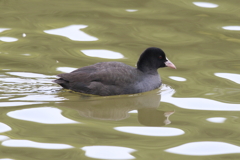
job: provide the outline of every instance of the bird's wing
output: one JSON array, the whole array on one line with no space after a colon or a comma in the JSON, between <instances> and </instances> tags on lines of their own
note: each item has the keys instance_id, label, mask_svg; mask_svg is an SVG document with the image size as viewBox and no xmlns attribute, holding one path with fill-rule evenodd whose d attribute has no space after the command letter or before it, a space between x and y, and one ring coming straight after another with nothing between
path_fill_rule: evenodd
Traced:
<instances>
[{"instance_id":1,"label":"bird's wing","mask_svg":"<svg viewBox=\"0 0 240 160\"><path fill-rule=\"evenodd\" d=\"M100 85L111 85L120 86L132 83L136 77L133 76L133 72L136 72L136 69L123 63L118 62L101 62L103 63L98 63L94 65L83 67L76 70L70 73L59 74L60 79L64 80L65 82L63 83L68 83L69 89L76 88L81 88L86 89L90 87L90 88L97 87L92 83Z\"/></svg>"}]
</instances>

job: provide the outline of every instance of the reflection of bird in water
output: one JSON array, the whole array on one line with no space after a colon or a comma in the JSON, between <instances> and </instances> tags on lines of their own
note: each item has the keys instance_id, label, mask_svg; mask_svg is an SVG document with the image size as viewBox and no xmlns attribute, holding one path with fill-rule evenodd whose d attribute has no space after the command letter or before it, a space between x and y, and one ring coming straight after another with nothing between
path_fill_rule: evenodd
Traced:
<instances>
[{"instance_id":1,"label":"reflection of bird in water","mask_svg":"<svg viewBox=\"0 0 240 160\"><path fill-rule=\"evenodd\" d=\"M135 95L129 95L110 97L95 97L95 96L87 98L82 99L76 102L76 100L69 100L62 103L60 105L77 110L80 116L100 120L108 120L117 121L125 119L130 116L129 112L133 110L138 110L138 121L142 124L148 126L161 126L170 123L169 116L175 112L171 111L167 112L158 110L160 103L160 99L161 97L157 90L149 92Z\"/></svg>"},{"instance_id":2,"label":"reflection of bird in water","mask_svg":"<svg viewBox=\"0 0 240 160\"><path fill-rule=\"evenodd\" d=\"M169 117L174 113L176 112L174 111L167 111L169 112L165 112L164 114L166 118L166 120L164 120L164 124L168 125L169 124L172 122L169 120Z\"/></svg>"},{"instance_id":3,"label":"reflection of bird in water","mask_svg":"<svg viewBox=\"0 0 240 160\"><path fill-rule=\"evenodd\" d=\"M170 67L176 69L175 65L168 60L164 52L159 48L152 47L146 49L141 55L139 59L137 64L137 68L130 66L120 62L104 62L98 63L93 65L80 68L70 73L59 74L59 79L54 80L54 82L60 85L64 88L83 93L104 96L116 95L129 94L134 94L148 91L156 89L160 87L162 83L157 70L159 68L166 67Z\"/></svg>"},{"instance_id":4,"label":"reflection of bird in water","mask_svg":"<svg viewBox=\"0 0 240 160\"><path fill-rule=\"evenodd\" d=\"M141 125L150 126L161 126L170 124L172 122L169 119L170 115L171 115L175 112L173 111L169 111L167 112L155 109L143 108L144 109L139 109L138 112L138 119L139 123L143 124Z\"/></svg>"}]
</instances>

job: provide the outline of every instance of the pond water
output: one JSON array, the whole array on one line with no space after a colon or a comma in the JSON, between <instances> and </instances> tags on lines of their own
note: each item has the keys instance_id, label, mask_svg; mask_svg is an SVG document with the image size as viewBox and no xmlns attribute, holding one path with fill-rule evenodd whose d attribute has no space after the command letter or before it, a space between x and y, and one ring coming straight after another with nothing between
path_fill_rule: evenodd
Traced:
<instances>
[{"instance_id":1,"label":"pond water","mask_svg":"<svg viewBox=\"0 0 240 160\"><path fill-rule=\"evenodd\" d=\"M95 159L135 159L139 160L154 159L168 159L173 160L240 159L240 67L240 12L237 0L226 1L158 0L139 1L133 0L114 1L110 0L33 0L1 0L0 5L0 105L0 160L19 160L48 159L52 160L67 159L82 159L86 160ZM139 94L104 97L84 95L63 89L52 82L58 74L71 71L77 68L105 61L119 61L134 66L143 50L151 46L160 47L165 51L169 59L177 66L177 70L166 68L158 70L164 83L159 89Z\"/></svg>"}]
</instances>

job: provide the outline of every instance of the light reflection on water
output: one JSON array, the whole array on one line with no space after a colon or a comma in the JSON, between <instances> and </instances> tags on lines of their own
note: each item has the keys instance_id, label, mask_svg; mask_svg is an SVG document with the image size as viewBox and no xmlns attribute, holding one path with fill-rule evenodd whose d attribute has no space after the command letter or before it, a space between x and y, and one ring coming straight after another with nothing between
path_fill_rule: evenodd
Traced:
<instances>
[{"instance_id":1,"label":"light reflection on water","mask_svg":"<svg viewBox=\"0 0 240 160\"><path fill-rule=\"evenodd\" d=\"M100 159L135 159L135 157L129 154L137 150L125 147L109 146L86 146L81 149L87 152L84 154L88 157Z\"/></svg>"},{"instance_id":2,"label":"light reflection on water","mask_svg":"<svg viewBox=\"0 0 240 160\"><path fill-rule=\"evenodd\" d=\"M239 90L240 78L238 73L239 41L238 32L240 28L237 3L228 1L205 2L179 1L104 1L38 1L30 1L18 2L9 0L0 11L2 17L0 27L0 111L1 115L0 130L0 139L1 143L0 159L33 159L37 158L54 160L64 156L70 159L156 159L160 157L164 159L188 159L206 157L202 159L238 159L239 148L238 141L239 133L237 129L239 125ZM145 48L152 46L161 47L177 66L178 70L159 69L164 85L161 89L146 93L126 96L106 97L98 97L80 94L65 90L52 83L58 73L65 72L70 72L77 68L104 61L117 60L134 66L140 54Z\"/></svg>"},{"instance_id":3,"label":"light reflection on water","mask_svg":"<svg viewBox=\"0 0 240 160\"><path fill-rule=\"evenodd\" d=\"M44 102L0 102L0 107L11 107L22 106L29 105L40 104L44 104Z\"/></svg>"},{"instance_id":4,"label":"light reflection on water","mask_svg":"<svg viewBox=\"0 0 240 160\"><path fill-rule=\"evenodd\" d=\"M230 73L214 73L214 75L219 77L227 79L239 84L240 84L240 74Z\"/></svg>"},{"instance_id":5,"label":"light reflection on water","mask_svg":"<svg viewBox=\"0 0 240 160\"><path fill-rule=\"evenodd\" d=\"M5 124L0 122L0 133L10 131L12 129L7 125Z\"/></svg>"},{"instance_id":6,"label":"light reflection on water","mask_svg":"<svg viewBox=\"0 0 240 160\"><path fill-rule=\"evenodd\" d=\"M133 9L126 9L127 12L135 12L139 10Z\"/></svg>"},{"instance_id":7,"label":"light reflection on water","mask_svg":"<svg viewBox=\"0 0 240 160\"><path fill-rule=\"evenodd\" d=\"M65 67L59 67L58 66L57 71L65 72L68 73L73 71L74 70L78 68Z\"/></svg>"},{"instance_id":8,"label":"light reflection on water","mask_svg":"<svg viewBox=\"0 0 240 160\"><path fill-rule=\"evenodd\" d=\"M181 98L173 97L176 91L168 86L164 85L161 89L161 101L173 104L178 107L183 107L191 110L195 109L200 110L221 110L234 111L239 110L238 104L230 104L203 98ZM7 113L8 116L15 119L46 124L68 124L81 123L62 116L60 109L49 107L42 107L38 108L15 110ZM217 142L212 142L208 144L204 142L194 142L167 149L166 152L187 155L211 155L235 153L239 152L237 146L221 142L221 147L226 147L229 149L222 152L221 148L218 153L213 148L218 145ZM171 127L148 127L126 126L113 127L117 131L124 132L128 134L132 134L157 137L172 137L184 135L184 131L180 129ZM91 102L93 106L104 100L98 99L94 103L93 99L84 105L89 104L83 108L80 101L75 108L73 105L64 102L59 106L64 106L72 108L77 109L79 114L84 117L89 117L101 120L105 119L112 120L122 120L130 117L124 115L124 118L119 118L116 114L114 115L112 110L108 111L104 109L94 111L94 107L92 109ZM60 102L64 101L68 102L68 98L63 97L59 97L55 95L25 95L25 96L14 98L9 98L9 100L18 102L0 102L2 107L13 106L21 106L37 104L54 101ZM5 140L8 138L3 137L4 142L1 144L9 147L26 147L50 149L65 149L69 147L64 144L55 144L35 142L28 140ZM106 152L106 148L99 148L94 146L81 148L86 151L86 156L94 158L111 159L128 159L135 158L129 154L132 151L122 151L122 158L120 155L121 147L109 146L112 150L116 150L113 155L108 154L104 158L103 154L96 153L96 150L102 150L102 153ZM149 96L154 97L152 94L145 96L130 96L134 101L127 105L132 109L133 104L138 104L138 107L143 107L151 101L153 107L157 107L160 100L159 98L151 99ZM46 77L42 74L29 73L21 72L7 72L9 75L28 78L41 78ZM116 108L120 103L119 109L126 104L125 100L113 99L113 104L116 104L111 106L111 99L112 98L107 98L105 103L110 105L111 108ZM212 117L205 120L214 123L222 123L227 119L223 117ZM223 73L215 76L231 79L231 76L227 76ZM139 120L140 124L147 125L151 125L140 118ZM6 129L1 132L11 131L11 128L2 123ZM147 117L153 120L154 115L153 113L158 111L154 110L150 112L152 117ZM142 109L136 111L139 117L142 113ZM175 80L180 81L181 77L173 76ZM211 146L206 152L203 146ZM107 112L111 113L109 116L116 116L107 118ZM116 109L114 112L119 113L122 111ZM126 114L131 112L123 110ZM187 148L192 148L191 153ZM148 111L144 111L145 117ZM27 102L29 101L38 101L36 102ZM21 85L21 81L17 83ZM237 75L238 74L234 74L233 77ZM139 103L140 98L142 102ZM104 104L97 104L101 106ZM137 102L133 99L136 98ZM161 116L168 112L163 113ZM52 79L52 76L48 77ZM10 81L14 83L16 81Z\"/></svg>"},{"instance_id":9,"label":"light reflection on water","mask_svg":"<svg viewBox=\"0 0 240 160\"><path fill-rule=\"evenodd\" d=\"M210 118L207 118L207 121L215 123L224 123L224 121L228 118L220 117L214 117Z\"/></svg>"},{"instance_id":10,"label":"light reflection on water","mask_svg":"<svg viewBox=\"0 0 240 160\"><path fill-rule=\"evenodd\" d=\"M116 52L107 50L99 49L97 50L81 50L81 52L82 52L86 55L90 57L95 57L109 59L120 59L124 57L121 53Z\"/></svg>"},{"instance_id":11,"label":"light reflection on water","mask_svg":"<svg viewBox=\"0 0 240 160\"><path fill-rule=\"evenodd\" d=\"M195 156L203 156L212 155L227 154L236 153L240 153L240 147L235 145L223 142L218 142L205 141L201 142L194 142L188 143L175 147L164 150L167 152L178 154L188 155Z\"/></svg>"},{"instance_id":12,"label":"light reflection on water","mask_svg":"<svg viewBox=\"0 0 240 160\"><path fill-rule=\"evenodd\" d=\"M66 99L62 97L58 97L57 95L28 95L23 97L10 99L12 101L44 101L42 102L47 101L59 101L66 100Z\"/></svg>"},{"instance_id":13,"label":"light reflection on water","mask_svg":"<svg viewBox=\"0 0 240 160\"><path fill-rule=\"evenodd\" d=\"M59 144L47 143L43 143L35 142L28 140L5 140L7 141L3 141L2 144L3 146L12 147L29 147L33 148L48 149L66 149L73 148L72 146L64 144Z\"/></svg>"},{"instance_id":14,"label":"light reflection on water","mask_svg":"<svg viewBox=\"0 0 240 160\"><path fill-rule=\"evenodd\" d=\"M0 135L0 141L4 141L10 139L9 137L2 135Z\"/></svg>"},{"instance_id":15,"label":"light reflection on water","mask_svg":"<svg viewBox=\"0 0 240 160\"><path fill-rule=\"evenodd\" d=\"M161 101L164 102L170 103L178 107L186 109L195 110L202 110L219 111L240 111L240 109L239 104L226 103L213 100L204 98L181 98L173 97L173 96L175 92L174 90L168 90L170 91L166 92L163 93Z\"/></svg>"},{"instance_id":16,"label":"light reflection on water","mask_svg":"<svg viewBox=\"0 0 240 160\"><path fill-rule=\"evenodd\" d=\"M10 139L8 136L0 135L0 141L4 141L5 140Z\"/></svg>"},{"instance_id":17,"label":"light reflection on water","mask_svg":"<svg viewBox=\"0 0 240 160\"><path fill-rule=\"evenodd\" d=\"M186 81L186 78L174 76L170 76L169 78L174 80L177 81Z\"/></svg>"},{"instance_id":18,"label":"light reflection on water","mask_svg":"<svg viewBox=\"0 0 240 160\"><path fill-rule=\"evenodd\" d=\"M56 108L46 107L42 107L40 108L34 108L19 110L12 111L7 113L8 116L14 118L21 120L23 120L35 122L47 124L58 124L75 123L80 123L67 118L66 118L63 116L61 114L62 111Z\"/></svg>"},{"instance_id":19,"label":"light reflection on water","mask_svg":"<svg viewBox=\"0 0 240 160\"><path fill-rule=\"evenodd\" d=\"M230 104L203 98L181 98L173 97L176 91L168 86L164 85L161 89L161 101L173 104L177 107L193 110L195 109L200 110L216 110L239 111L238 104ZM37 108L22 109L20 110L16 109L7 113L8 116L15 119L46 124L81 124L80 122L67 118L61 114L63 112L59 109L50 107L41 107ZM238 146L222 142L191 142L175 147L166 149L165 151L171 153L186 155L202 156L235 153L239 153L239 150ZM185 132L179 128L173 127L148 127L126 126L123 125L118 127L112 127L118 132L123 132L126 134L131 134L155 137L173 137L185 135ZM109 146L86 146L81 149L86 151L85 155L92 158L107 159L133 159L136 158L129 153L137 150L125 147ZM108 111L104 109L94 111L91 105L95 106L97 101L98 107L105 105L98 103L104 101L98 98L96 102L92 99L87 103L81 105L82 101L76 103L79 104L74 108L74 106L64 102L59 106L64 106L76 109L81 116L101 120L105 119L112 120L122 120L130 117L127 116L122 116L125 118L120 118L115 114L115 118L112 113L121 113L121 110L112 110ZM10 101L18 101L16 102L0 102L1 107L13 106L11 107L19 106L23 106L37 104L41 104L53 101L59 102L64 101L68 102L68 98L54 95L55 94L45 95L34 94L32 95L23 95L13 98L11 94L2 98L9 98ZM10 147L24 147L50 149L65 149L72 148L72 146L64 144L35 142L30 140L18 140L10 139L5 136L1 138L3 139L2 145ZM26 72L6 72L6 74L19 77L20 78L3 78L0 80L14 84L22 85L22 83L38 78L42 79L47 78L53 79L56 76L49 76L41 74ZM150 104L158 108L160 99L159 98L153 99L147 96L135 96L129 96L138 100L134 100L130 106L134 106L134 104L138 104L138 107L142 107ZM120 99L120 101L113 99L113 105L111 106L111 98L108 98L106 102L111 108L116 108L120 103L119 108L123 108L125 100ZM222 123L227 119L223 117L212 117L205 120L214 123ZM236 81L237 78L232 78L226 73L216 74L216 76ZM168 77L179 82L185 81L185 78L174 76ZM74 69L70 67L59 67L58 70L68 72ZM11 131L10 127L2 123L3 132ZM152 126L149 122L144 122L145 120L139 119L140 124ZM158 113L157 109L151 112L151 117L147 118L153 120L154 116L153 112ZM141 109L136 111L138 116L142 115ZM236 74L232 74L228 73L234 77L239 76ZM123 110L126 114L132 112L130 111ZM160 114L162 116L168 112L164 112ZM140 104L138 97L143 101ZM147 111L144 111L145 116L147 116ZM223 150L220 148L225 148L226 146L227 150ZM219 150L214 149L217 145ZM106 118L108 112L110 117ZM155 96L149 94L152 98ZM208 146L208 150L204 149ZM28 102L30 101L37 101L35 102ZM172 122L164 124L170 124ZM155 120L160 120L159 118Z\"/></svg>"},{"instance_id":20,"label":"light reflection on water","mask_svg":"<svg viewBox=\"0 0 240 160\"><path fill-rule=\"evenodd\" d=\"M54 76L49 76L41 74L36 73L24 72L5 72L8 74L21 77L28 78L44 78L45 79L49 77L53 77Z\"/></svg>"},{"instance_id":21,"label":"light reflection on water","mask_svg":"<svg viewBox=\"0 0 240 160\"><path fill-rule=\"evenodd\" d=\"M240 31L240 26L226 26L222 27L223 29L227 30Z\"/></svg>"},{"instance_id":22,"label":"light reflection on water","mask_svg":"<svg viewBox=\"0 0 240 160\"><path fill-rule=\"evenodd\" d=\"M7 31L5 30L10 30L10 28L0 28L0 32Z\"/></svg>"},{"instance_id":23,"label":"light reflection on water","mask_svg":"<svg viewBox=\"0 0 240 160\"><path fill-rule=\"evenodd\" d=\"M136 127L130 126L124 127L124 126L122 127L115 127L114 129L119 131L129 133L141 135L150 136L176 136L184 134L184 131L180 129L168 127Z\"/></svg>"},{"instance_id":24,"label":"light reflection on water","mask_svg":"<svg viewBox=\"0 0 240 160\"><path fill-rule=\"evenodd\" d=\"M0 41L7 42L14 42L18 40L17 38L9 37L0 37Z\"/></svg>"},{"instance_id":25,"label":"light reflection on water","mask_svg":"<svg viewBox=\"0 0 240 160\"><path fill-rule=\"evenodd\" d=\"M205 8L217 8L219 5L213 3L205 2L193 2L194 5Z\"/></svg>"},{"instance_id":26,"label":"light reflection on water","mask_svg":"<svg viewBox=\"0 0 240 160\"><path fill-rule=\"evenodd\" d=\"M87 34L80 30L81 29L83 29L87 27L87 25L71 25L66 27L54 29L48 30L44 30L44 32L50 34L63 36L68 38L74 41L94 41L98 40L98 38L91 36Z\"/></svg>"}]
</instances>

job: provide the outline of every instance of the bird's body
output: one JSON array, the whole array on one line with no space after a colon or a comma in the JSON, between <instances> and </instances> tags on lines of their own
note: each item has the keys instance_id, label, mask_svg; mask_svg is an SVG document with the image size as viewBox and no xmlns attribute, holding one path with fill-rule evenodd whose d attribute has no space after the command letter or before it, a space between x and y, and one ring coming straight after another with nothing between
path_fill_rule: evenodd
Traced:
<instances>
[{"instance_id":1,"label":"bird's body","mask_svg":"<svg viewBox=\"0 0 240 160\"><path fill-rule=\"evenodd\" d=\"M130 66L120 62L103 62L88 66L77 69L70 73L65 73L57 75L61 77L53 82L60 84L64 88L83 93L103 96L139 93L149 91L160 87L161 83L161 79L157 71L158 67L163 67L167 66L164 63L168 61L165 56L164 52L160 49L156 48L149 48L155 53L151 54L144 54L148 49L142 54L138 62L138 67L136 68ZM158 63L160 55L160 62L163 61L163 63ZM159 49L161 51L159 56ZM169 61L174 67L174 65ZM147 57L150 56L150 59Z\"/></svg>"}]
</instances>

